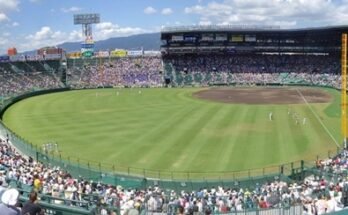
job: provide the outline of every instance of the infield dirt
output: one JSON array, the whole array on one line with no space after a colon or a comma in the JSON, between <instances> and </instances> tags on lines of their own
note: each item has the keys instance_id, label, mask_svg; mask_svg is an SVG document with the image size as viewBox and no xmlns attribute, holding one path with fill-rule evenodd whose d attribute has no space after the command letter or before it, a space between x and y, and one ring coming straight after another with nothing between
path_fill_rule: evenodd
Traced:
<instances>
[{"instance_id":1,"label":"infield dirt","mask_svg":"<svg viewBox=\"0 0 348 215\"><path fill-rule=\"evenodd\" d=\"M260 88L256 87L254 88L213 88L205 90L200 91L193 94L195 98L207 100L215 102L229 103L234 104L301 104L306 102L302 97L302 94L308 103L328 103L332 101L331 95L324 91L320 89L306 88Z\"/></svg>"}]
</instances>

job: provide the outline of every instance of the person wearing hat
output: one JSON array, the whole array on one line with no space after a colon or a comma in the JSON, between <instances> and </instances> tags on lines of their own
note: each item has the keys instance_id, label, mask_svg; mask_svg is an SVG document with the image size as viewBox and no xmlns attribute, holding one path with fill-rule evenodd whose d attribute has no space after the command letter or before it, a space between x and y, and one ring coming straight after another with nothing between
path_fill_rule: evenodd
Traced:
<instances>
[{"instance_id":1,"label":"person wearing hat","mask_svg":"<svg viewBox=\"0 0 348 215\"><path fill-rule=\"evenodd\" d=\"M16 189L12 188L5 191L2 196L1 199L0 209L1 215L19 215L21 214L20 210L16 207L17 201L18 201L19 193Z\"/></svg>"},{"instance_id":2,"label":"person wearing hat","mask_svg":"<svg viewBox=\"0 0 348 215\"><path fill-rule=\"evenodd\" d=\"M25 203L22 209L22 214L27 215L43 215L44 213L44 209L43 211L37 203L36 204L37 198L37 193L34 191L32 191L29 195L29 201Z\"/></svg>"}]
</instances>

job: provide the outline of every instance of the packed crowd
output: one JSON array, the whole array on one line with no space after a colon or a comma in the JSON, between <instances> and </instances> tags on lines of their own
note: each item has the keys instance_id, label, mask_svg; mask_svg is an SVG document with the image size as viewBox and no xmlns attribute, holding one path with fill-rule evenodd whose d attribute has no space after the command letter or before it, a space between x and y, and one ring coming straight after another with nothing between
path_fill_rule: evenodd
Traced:
<instances>
[{"instance_id":1,"label":"packed crowd","mask_svg":"<svg viewBox=\"0 0 348 215\"><path fill-rule=\"evenodd\" d=\"M82 87L90 87L117 86L136 86L141 87L148 86L157 87L162 86L163 80L161 61L161 57L131 57L129 58L121 58L115 59L95 65L83 65L82 68L71 68L69 73L70 73L72 78L70 82L73 86Z\"/></svg>"},{"instance_id":2,"label":"packed crowd","mask_svg":"<svg viewBox=\"0 0 348 215\"><path fill-rule=\"evenodd\" d=\"M168 57L162 58L157 56L151 57L121 58L98 62L92 64L84 63L78 66L70 66L68 72L68 85L78 88L90 88L112 86L131 87L129 86L146 87L160 87L164 85L165 79L169 77L172 84L176 86L194 85L205 86L213 84L296 84L322 85L340 88L340 65L337 57L323 56L310 56L248 55L216 55L212 56L184 56ZM61 81L51 73L47 72L12 72L8 71L8 64L3 64L4 68L0 67L0 96L7 96L36 89L47 89L56 88L62 86ZM164 67L162 65L163 59Z\"/></svg>"},{"instance_id":3,"label":"packed crowd","mask_svg":"<svg viewBox=\"0 0 348 215\"><path fill-rule=\"evenodd\" d=\"M318 215L342 210L348 206L348 181L346 172L348 167L348 151L344 150L334 158L317 161L317 166L314 170L321 173L332 173L337 177L316 177L320 174L314 174L297 183L284 181L276 179L263 184L257 184L250 189L242 188L237 185L233 187L218 187L204 188L194 191L169 191L156 186L141 190L123 188L119 186L108 185L79 178L74 178L67 172L58 167L48 167L36 161L29 157L25 157L18 153L15 148L10 145L11 137L5 137L0 140L0 191L1 209L5 204L20 210L26 207L18 202L19 195L11 187L15 183L17 188L29 191L29 204L36 204L36 198L32 198L35 193L39 193L38 199L43 202L48 195L54 199L50 202L54 204L86 209L88 205L94 205L93 214L140 214L145 212L154 212L164 214L208 214L244 211L259 209L267 209L292 208L293 214Z\"/></svg>"},{"instance_id":4,"label":"packed crowd","mask_svg":"<svg viewBox=\"0 0 348 215\"><path fill-rule=\"evenodd\" d=\"M171 63L177 71L200 72L204 73L215 72L244 73L261 73L265 72L270 73L290 73L294 72L299 73L340 73L340 58L336 56L316 56L310 55L306 56L300 55L204 55L200 56L194 55L192 56L186 55L184 56L166 57L165 62Z\"/></svg>"},{"instance_id":5,"label":"packed crowd","mask_svg":"<svg viewBox=\"0 0 348 215\"><path fill-rule=\"evenodd\" d=\"M296 72L288 73L230 73L224 72L202 73L197 72L191 73L176 72L174 76L173 81L174 85L179 86L190 86L195 85L199 86L220 85L272 85L283 84L287 85L296 84L302 85L321 86L326 86L335 88L339 89L341 85L341 76L337 74L321 73L294 73Z\"/></svg>"},{"instance_id":6,"label":"packed crowd","mask_svg":"<svg viewBox=\"0 0 348 215\"><path fill-rule=\"evenodd\" d=\"M17 95L21 93L35 90L44 89L58 88L62 86L60 81L51 74L43 72L35 72L22 73L6 72L0 73L0 97L5 97L10 96Z\"/></svg>"},{"instance_id":7,"label":"packed crowd","mask_svg":"<svg viewBox=\"0 0 348 215\"><path fill-rule=\"evenodd\" d=\"M323 56L273 55L237 55L217 55L215 56L184 56L168 57L164 60L166 67L170 72L166 74L171 77L174 84L178 86L189 85L197 85L224 84L298 84L321 85L340 88L340 65L338 57Z\"/></svg>"}]
</instances>

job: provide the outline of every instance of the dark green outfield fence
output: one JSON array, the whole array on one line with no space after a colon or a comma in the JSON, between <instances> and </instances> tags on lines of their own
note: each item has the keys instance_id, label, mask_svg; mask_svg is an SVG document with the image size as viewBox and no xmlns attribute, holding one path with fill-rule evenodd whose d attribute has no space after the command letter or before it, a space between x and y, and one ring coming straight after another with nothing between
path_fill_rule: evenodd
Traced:
<instances>
[{"instance_id":1,"label":"dark green outfield fence","mask_svg":"<svg viewBox=\"0 0 348 215\"><path fill-rule=\"evenodd\" d=\"M253 189L260 184L276 180L281 180L289 182L300 181L305 177L312 174L322 177L326 177L331 180L335 179L336 175L325 175L326 173L319 172L313 167L316 159L324 159L336 155L339 149L335 152L328 152L317 156L311 161L297 161L281 165L243 171L223 172L175 172L163 170L154 170L131 167L120 166L111 164L105 164L76 158L66 157L60 154L46 153L39 147L20 137L8 128L0 120L0 134L3 136L9 136L11 143L22 153L35 159L51 167L58 166L67 171L72 175L77 178L79 177L108 184L117 185L128 188L144 188L150 186L159 186L168 191L173 190L179 191L184 190L195 190L205 187L215 187L219 186L232 187L243 187ZM1 118L8 107L17 102L30 97L44 94L71 90L67 88L58 89L32 92L25 94L6 100L0 111ZM73 209L66 206L57 206L48 202L43 202L42 206L48 210L57 211L50 214L90 214L90 209ZM300 214L298 210L279 208L281 209L272 209L265 211L258 211L238 213L230 213L237 214Z\"/></svg>"}]
</instances>

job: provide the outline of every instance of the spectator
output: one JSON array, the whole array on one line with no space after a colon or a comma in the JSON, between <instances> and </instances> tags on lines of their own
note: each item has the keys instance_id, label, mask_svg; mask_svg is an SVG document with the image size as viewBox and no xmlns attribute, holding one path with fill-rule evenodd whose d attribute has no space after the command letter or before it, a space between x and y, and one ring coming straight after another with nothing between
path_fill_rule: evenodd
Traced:
<instances>
[{"instance_id":1,"label":"spectator","mask_svg":"<svg viewBox=\"0 0 348 215\"><path fill-rule=\"evenodd\" d=\"M5 191L2 196L1 199L0 209L1 215L20 215L21 213L21 211L16 207L17 205L18 200L19 196L19 192L15 189L12 188Z\"/></svg>"},{"instance_id":2,"label":"spectator","mask_svg":"<svg viewBox=\"0 0 348 215\"><path fill-rule=\"evenodd\" d=\"M39 205L36 203L37 199L37 193L34 191L32 191L29 195L29 201L27 201L24 205L22 209L22 215L43 215L45 214L43 209L41 209Z\"/></svg>"}]
</instances>

